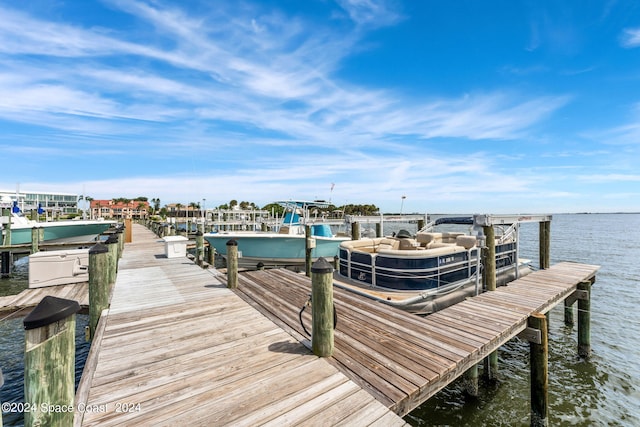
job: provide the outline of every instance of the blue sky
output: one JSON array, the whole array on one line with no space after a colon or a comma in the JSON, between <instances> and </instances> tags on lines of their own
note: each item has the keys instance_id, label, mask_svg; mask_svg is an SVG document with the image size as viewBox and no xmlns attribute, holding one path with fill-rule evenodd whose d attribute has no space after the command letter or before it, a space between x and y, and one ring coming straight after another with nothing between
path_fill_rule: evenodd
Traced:
<instances>
[{"instance_id":1,"label":"blue sky","mask_svg":"<svg viewBox=\"0 0 640 427\"><path fill-rule=\"evenodd\" d=\"M93 198L138 197L160 198L162 204L206 201L208 207L238 199L263 205L279 199L330 199L335 205L373 203L387 212L400 211L402 195L404 212L490 213L640 211L640 3L632 1L388 1L366 0L201 1L175 2L140 0L71 1L37 0L22 2L0 0L0 189L85 193Z\"/></svg>"}]
</instances>

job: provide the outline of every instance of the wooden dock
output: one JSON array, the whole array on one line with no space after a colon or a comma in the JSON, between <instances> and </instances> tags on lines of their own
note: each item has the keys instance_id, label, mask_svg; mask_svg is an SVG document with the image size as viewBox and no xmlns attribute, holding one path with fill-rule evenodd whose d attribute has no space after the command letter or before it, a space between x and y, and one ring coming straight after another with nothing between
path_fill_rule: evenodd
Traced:
<instances>
[{"instance_id":1,"label":"wooden dock","mask_svg":"<svg viewBox=\"0 0 640 427\"><path fill-rule=\"evenodd\" d=\"M16 295L4 296L0 297L0 315L3 319L11 317L12 315L23 316L27 314L46 296L51 296L78 301L78 302L83 309L88 309L88 286L87 282L81 282L72 284L46 287L26 289Z\"/></svg>"},{"instance_id":2,"label":"wooden dock","mask_svg":"<svg viewBox=\"0 0 640 427\"><path fill-rule=\"evenodd\" d=\"M325 359L317 358L301 343L224 286L225 279L214 270L202 270L186 258L165 258L163 244L149 231L138 225L133 225L133 243L128 244L121 259L110 309L103 311L76 395L75 426L146 425L160 426L267 425L406 425L404 421Z\"/></svg>"},{"instance_id":3,"label":"wooden dock","mask_svg":"<svg viewBox=\"0 0 640 427\"><path fill-rule=\"evenodd\" d=\"M409 314L334 286L334 301L338 315L338 321L335 333L335 350L330 362L379 401L400 415L405 415L526 328L528 318L533 312L545 313L575 291L579 282L594 280L598 266L564 262L531 274L493 292L485 293L425 317ZM298 313L310 296L310 279L287 270L270 270L240 273L238 289L245 299L283 328L303 342L308 338L300 324ZM310 331L310 310L305 310L303 320Z\"/></svg>"}]
</instances>

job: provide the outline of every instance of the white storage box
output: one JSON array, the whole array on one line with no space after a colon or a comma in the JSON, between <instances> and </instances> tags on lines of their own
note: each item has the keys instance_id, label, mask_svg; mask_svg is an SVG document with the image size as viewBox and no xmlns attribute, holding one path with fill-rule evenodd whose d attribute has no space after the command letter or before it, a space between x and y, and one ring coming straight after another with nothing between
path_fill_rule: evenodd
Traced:
<instances>
[{"instance_id":1,"label":"white storage box","mask_svg":"<svg viewBox=\"0 0 640 427\"><path fill-rule=\"evenodd\" d=\"M162 239L165 243L165 254L167 258L186 257L186 249L188 238L183 236L167 236Z\"/></svg>"},{"instance_id":2,"label":"white storage box","mask_svg":"<svg viewBox=\"0 0 640 427\"><path fill-rule=\"evenodd\" d=\"M83 282L88 282L89 249L72 249L68 250L46 251L38 252L29 256L29 288L38 288L42 287Z\"/></svg>"}]
</instances>

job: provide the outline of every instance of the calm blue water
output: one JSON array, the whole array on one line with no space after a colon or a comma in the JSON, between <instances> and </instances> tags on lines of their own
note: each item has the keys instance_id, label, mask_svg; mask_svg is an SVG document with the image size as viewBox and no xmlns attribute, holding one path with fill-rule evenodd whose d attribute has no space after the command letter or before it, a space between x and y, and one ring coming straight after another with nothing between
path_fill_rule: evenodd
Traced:
<instances>
[{"instance_id":1,"label":"calm blue water","mask_svg":"<svg viewBox=\"0 0 640 427\"><path fill-rule=\"evenodd\" d=\"M552 248L551 262L570 261L601 265L596 282L592 289L592 356L587 360L578 358L576 329L564 326L562 307L552 311L549 335L549 374L550 426L640 426L640 263L640 214L607 214L575 215L554 215L551 227ZM528 344L515 338L500 349L499 359L500 379L497 384L482 384L479 398L467 398L460 383L456 381L406 417L406 421L415 426L529 426L529 379ZM22 402L22 383L24 336L21 319L0 320L0 366L4 374L5 384L0 390L0 402ZM521 230L521 256L538 262L538 224L524 224ZM89 347L84 341L84 327L88 322L87 316L79 315L77 319L77 378ZM26 272L19 269L12 279L0 281L0 295L18 292L26 286ZM22 419L13 414L4 414L4 426L21 425ZM415 232L415 225L404 227Z\"/></svg>"}]
</instances>

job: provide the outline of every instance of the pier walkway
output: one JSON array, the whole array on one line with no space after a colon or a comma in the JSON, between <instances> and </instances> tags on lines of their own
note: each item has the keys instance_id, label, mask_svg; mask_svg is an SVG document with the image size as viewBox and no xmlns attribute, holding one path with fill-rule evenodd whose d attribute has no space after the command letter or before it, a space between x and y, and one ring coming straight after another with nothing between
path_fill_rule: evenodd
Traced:
<instances>
[{"instance_id":1,"label":"pier walkway","mask_svg":"<svg viewBox=\"0 0 640 427\"><path fill-rule=\"evenodd\" d=\"M400 415L405 415L526 328L528 318L533 312L545 313L575 291L579 282L594 281L598 266L563 262L524 277L492 292L487 292L425 317L419 317L354 294L334 286L334 301L338 319L335 334L335 350L330 362L382 403ZM300 323L298 312L308 299L311 291L310 279L287 270L267 270L241 273L239 277L238 289L245 299L291 334L309 345L308 339ZM303 317L307 331L311 329L310 310L304 310Z\"/></svg>"},{"instance_id":2,"label":"pier walkway","mask_svg":"<svg viewBox=\"0 0 640 427\"><path fill-rule=\"evenodd\" d=\"M84 410L75 412L75 426L147 425L151 426L288 425L405 425L404 421L325 359L317 358L301 343L224 286L225 280L214 270L202 270L186 258L165 258L164 244L143 226L133 224L133 243L127 243L121 259L110 307L101 317L76 395L76 407Z\"/></svg>"}]
</instances>

